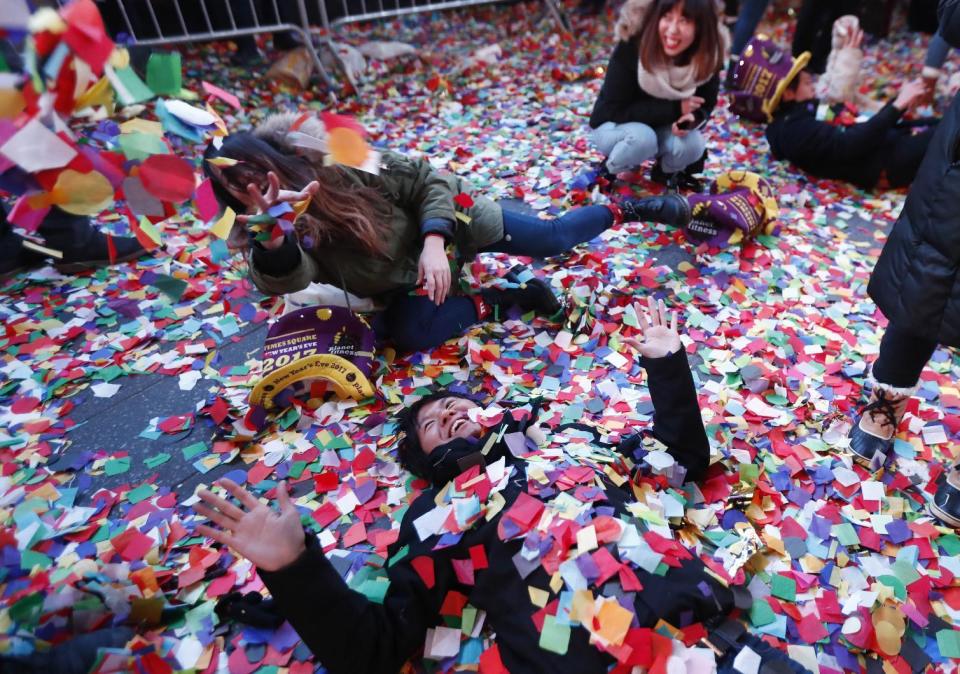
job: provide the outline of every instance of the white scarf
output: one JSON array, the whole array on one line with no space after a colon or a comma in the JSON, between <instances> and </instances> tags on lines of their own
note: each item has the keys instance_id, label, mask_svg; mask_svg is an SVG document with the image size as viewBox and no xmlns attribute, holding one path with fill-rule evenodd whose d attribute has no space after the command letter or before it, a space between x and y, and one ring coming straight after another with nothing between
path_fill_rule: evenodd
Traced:
<instances>
[{"instance_id":1,"label":"white scarf","mask_svg":"<svg viewBox=\"0 0 960 674\"><path fill-rule=\"evenodd\" d=\"M647 71L643 65L642 60L638 58L638 84L647 93L657 98L669 100L682 100L693 96L697 87L707 82L710 78L698 82L695 76L695 70L692 64L681 66L670 65L652 72Z\"/></svg>"}]
</instances>

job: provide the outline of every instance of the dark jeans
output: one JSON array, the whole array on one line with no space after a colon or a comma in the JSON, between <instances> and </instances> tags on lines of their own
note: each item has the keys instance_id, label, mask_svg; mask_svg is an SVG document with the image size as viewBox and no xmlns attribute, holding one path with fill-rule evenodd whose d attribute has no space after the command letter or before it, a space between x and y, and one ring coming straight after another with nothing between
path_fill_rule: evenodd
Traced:
<instances>
[{"instance_id":1,"label":"dark jeans","mask_svg":"<svg viewBox=\"0 0 960 674\"><path fill-rule=\"evenodd\" d=\"M884 163L884 170L889 186L896 188L909 186L914 179L936 129L935 125L915 134L911 134L906 130L900 129L895 132L899 135L888 146Z\"/></svg>"},{"instance_id":2,"label":"dark jeans","mask_svg":"<svg viewBox=\"0 0 960 674\"><path fill-rule=\"evenodd\" d=\"M478 318L473 300L467 296L448 297L439 307L426 297L398 294L389 304L386 309L374 322L374 328L380 337L391 339L400 352L420 351L434 348L477 322ZM562 254L578 244L593 239L613 224L613 214L604 206L588 206L572 210L557 218L545 220L504 210L504 239L485 248L481 252L497 252L520 256L542 258Z\"/></svg>"},{"instance_id":3,"label":"dark jeans","mask_svg":"<svg viewBox=\"0 0 960 674\"><path fill-rule=\"evenodd\" d=\"M891 323L887 327L881 342L879 355L873 366L872 374L878 382L899 388L908 388L917 384L922 371L938 346L937 341L924 338L904 330Z\"/></svg>"},{"instance_id":4,"label":"dark jeans","mask_svg":"<svg viewBox=\"0 0 960 674\"><path fill-rule=\"evenodd\" d=\"M749 646L761 659L762 664L778 661L784 663L795 674L811 674L809 670L790 658L784 653L768 644L758 637L748 633L742 636L738 641L738 646ZM733 647L717 662L717 674L736 674L740 671L734 668L733 663L741 648Z\"/></svg>"},{"instance_id":5,"label":"dark jeans","mask_svg":"<svg viewBox=\"0 0 960 674\"><path fill-rule=\"evenodd\" d=\"M753 35L769 4L770 0L743 0L733 31L731 54L739 56L741 52Z\"/></svg>"},{"instance_id":6,"label":"dark jeans","mask_svg":"<svg viewBox=\"0 0 960 674\"><path fill-rule=\"evenodd\" d=\"M810 51L812 55L808 69L817 73L824 73L827 59L831 49L832 29L834 21L845 14L859 14L859 0L804 0L799 12L792 47L792 54L796 56L805 51Z\"/></svg>"}]
</instances>

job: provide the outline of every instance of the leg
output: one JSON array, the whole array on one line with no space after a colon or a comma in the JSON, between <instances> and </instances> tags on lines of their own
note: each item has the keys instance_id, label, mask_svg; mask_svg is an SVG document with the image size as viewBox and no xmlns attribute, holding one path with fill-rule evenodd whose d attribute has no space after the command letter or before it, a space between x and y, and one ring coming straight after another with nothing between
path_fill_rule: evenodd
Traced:
<instances>
[{"instance_id":1,"label":"leg","mask_svg":"<svg viewBox=\"0 0 960 674\"><path fill-rule=\"evenodd\" d=\"M591 141L607 158L606 164L609 171L614 174L631 169L656 156L658 146L656 133L647 125L639 123L616 124L608 122L595 129L591 134Z\"/></svg>"},{"instance_id":2,"label":"leg","mask_svg":"<svg viewBox=\"0 0 960 674\"><path fill-rule=\"evenodd\" d=\"M873 376L878 382L899 388L909 388L916 385L923 369L937 347L937 342L914 335L891 324L887 327L881 342L879 355L873 366Z\"/></svg>"},{"instance_id":3,"label":"leg","mask_svg":"<svg viewBox=\"0 0 960 674\"><path fill-rule=\"evenodd\" d=\"M479 321L475 304L470 297L460 296L448 297L439 307L426 297L420 296L400 295L393 299L384 312L380 337L391 339L400 352L422 351L437 347L452 337L462 334L464 330Z\"/></svg>"},{"instance_id":4,"label":"leg","mask_svg":"<svg viewBox=\"0 0 960 674\"><path fill-rule=\"evenodd\" d=\"M739 56L744 47L753 35L769 4L770 0L745 0L741 7L734 29L731 47L731 55Z\"/></svg>"},{"instance_id":5,"label":"leg","mask_svg":"<svg viewBox=\"0 0 960 674\"><path fill-rule=\"evenodd\" d=\"M669 127L664 127L656 131L659 143L659 157L663 171L668 174L675 173L698 161L705 151L705 142L700 130L692 130L683 137L675 136Z\"/></svg>"},{"instance_id":6,"label":"leg","mask_svg":"<svg viewBox=\"0 0 960 674\"><path fill-rule=\"evenodd\" d=\"M931 127L918 134L910 134L904 133L898 138L888 154L884 167L889 184L896 188L911 185L926 153L937 127Z\"/></svg>"},{"instance_id":7,"label":"leg","mask_svg":"<svg viewBox=\"0 0 960 674\"><path fill-rule=\"evenodd\" d=\"M860 411L860 416L850 435L850 449L861 463L868 465L872 471L878 469L883 465L893 449L893 441L909 401L913 394L921 372L937 347L937 342L921 337L890 324L885 332L881 342L879 358L873 364L872 373L874 381L869 401Z\"/></svg>"},{"instance_id":8,"label":"leg","mask_svg":"<svg viewBox=\"0 0 960 674\"><path fill-rule=\"evenodd\" d=\"M498 252L514 255L544 258L567 252L577 244L591 240L615 223L613 212L605 206L587 206L571 210L559 217L545 220L533 216L505 210L503 212L505 237L500 241L485 248L481 252Z\"/></svg>"}]
</instances>

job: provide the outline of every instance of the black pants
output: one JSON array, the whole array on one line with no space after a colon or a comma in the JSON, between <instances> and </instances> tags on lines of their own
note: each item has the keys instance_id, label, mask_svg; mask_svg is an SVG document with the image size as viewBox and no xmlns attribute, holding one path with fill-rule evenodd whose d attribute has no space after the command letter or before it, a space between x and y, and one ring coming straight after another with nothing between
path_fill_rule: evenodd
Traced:
<instances>
[{"instance_id":1,"label":"black pants","mask_svg":"<svg viewBox=\"0 0 960 674\"><path fill-rule=\"evenodd\" d=\"M925 129L921 133L911 134L907 129L899 129L895 131L896 135L885 149L884 171L890 187L898 188L908 186L912 183L923 159L936 129L935 125Z\"/></svg>"},{"instance_id":2,"label":"black pants","mask_svg":"<svg viewBox=\"0 0 960 674\"><path fill-rule=\"evenodd\" d=\"M904 330L891 323L887 327L881 342L879 356L873 366L873 376L878 382L899 388L908 388L916 385L923 369L938 346L937 341L924 338Z\"/></svg>"}]
</instances>

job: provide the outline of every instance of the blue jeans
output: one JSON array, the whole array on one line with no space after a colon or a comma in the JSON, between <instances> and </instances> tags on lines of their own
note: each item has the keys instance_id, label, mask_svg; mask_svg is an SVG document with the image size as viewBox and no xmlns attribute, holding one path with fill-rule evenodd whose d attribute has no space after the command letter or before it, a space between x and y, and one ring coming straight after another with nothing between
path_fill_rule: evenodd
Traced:
<instances>
[{"instance_id":1,"label":"blue jeans","mask_svg":"<svg viewBox=\"0 0 960 674\"><path fill-rule=\"evenodd\" d=\"M647 160L655 157L660 159L662 170L666 173L675 173L698 161L704 153L705 141L699 130L692 130L683 137L675 136L669 127L662 127L656 130L645 124L637 122L618 124L606 122L592 131L590 137L597 149L607 157L606 162L607 169L614 174L633 169Z\"/></svg>"},{"instance_id":2,"label":"blue jeans","mask_svg":"<svg viewBox=\"0 0 960 674\"><path fill-rule=\"evenodd\" d=\"M761 659L761 663L777 661L785 662L794 674L812 674L809 670L793 660L781 651L771 646L755 635L747 633L740 638L737 645L729 649L726 654L717 661L717 674L738 674L739 670L734 669L733 663L742 646L749 646Z\"/></svg>"},{"instance_id":3,"label":"blue jeans","mask_svg":"<svg viewBox=\"0 0 960 674\"><path fill-rule=\"evenodd\" d=\"M769 4L770 0L744 0L739 12L733 33L731 51L731 56L739 56L746 45L753 35Z\"/></svg>"},{"instance_id":4,"label":"blue jeans","mask_svg":"<svg viewBox=\"0 0 960 674\"><path fill-rule=\"evenodd\" d=\"M411 296L403 292L392 299L384 312L374 320L374 329L381 338L390 338L400 352L420 351L435 348L452 337L461 334L478 320L475 304L469 296L451 296L438 306L425 296ZM587 206L571 210L559 217L547 220L504 210L504 239L485 248L480 252L496 252L519 256L542 258L562 254L578 244L593 239L612 225L614 221L613 213L605 206Z\"/></svg>"}]
</instances>

